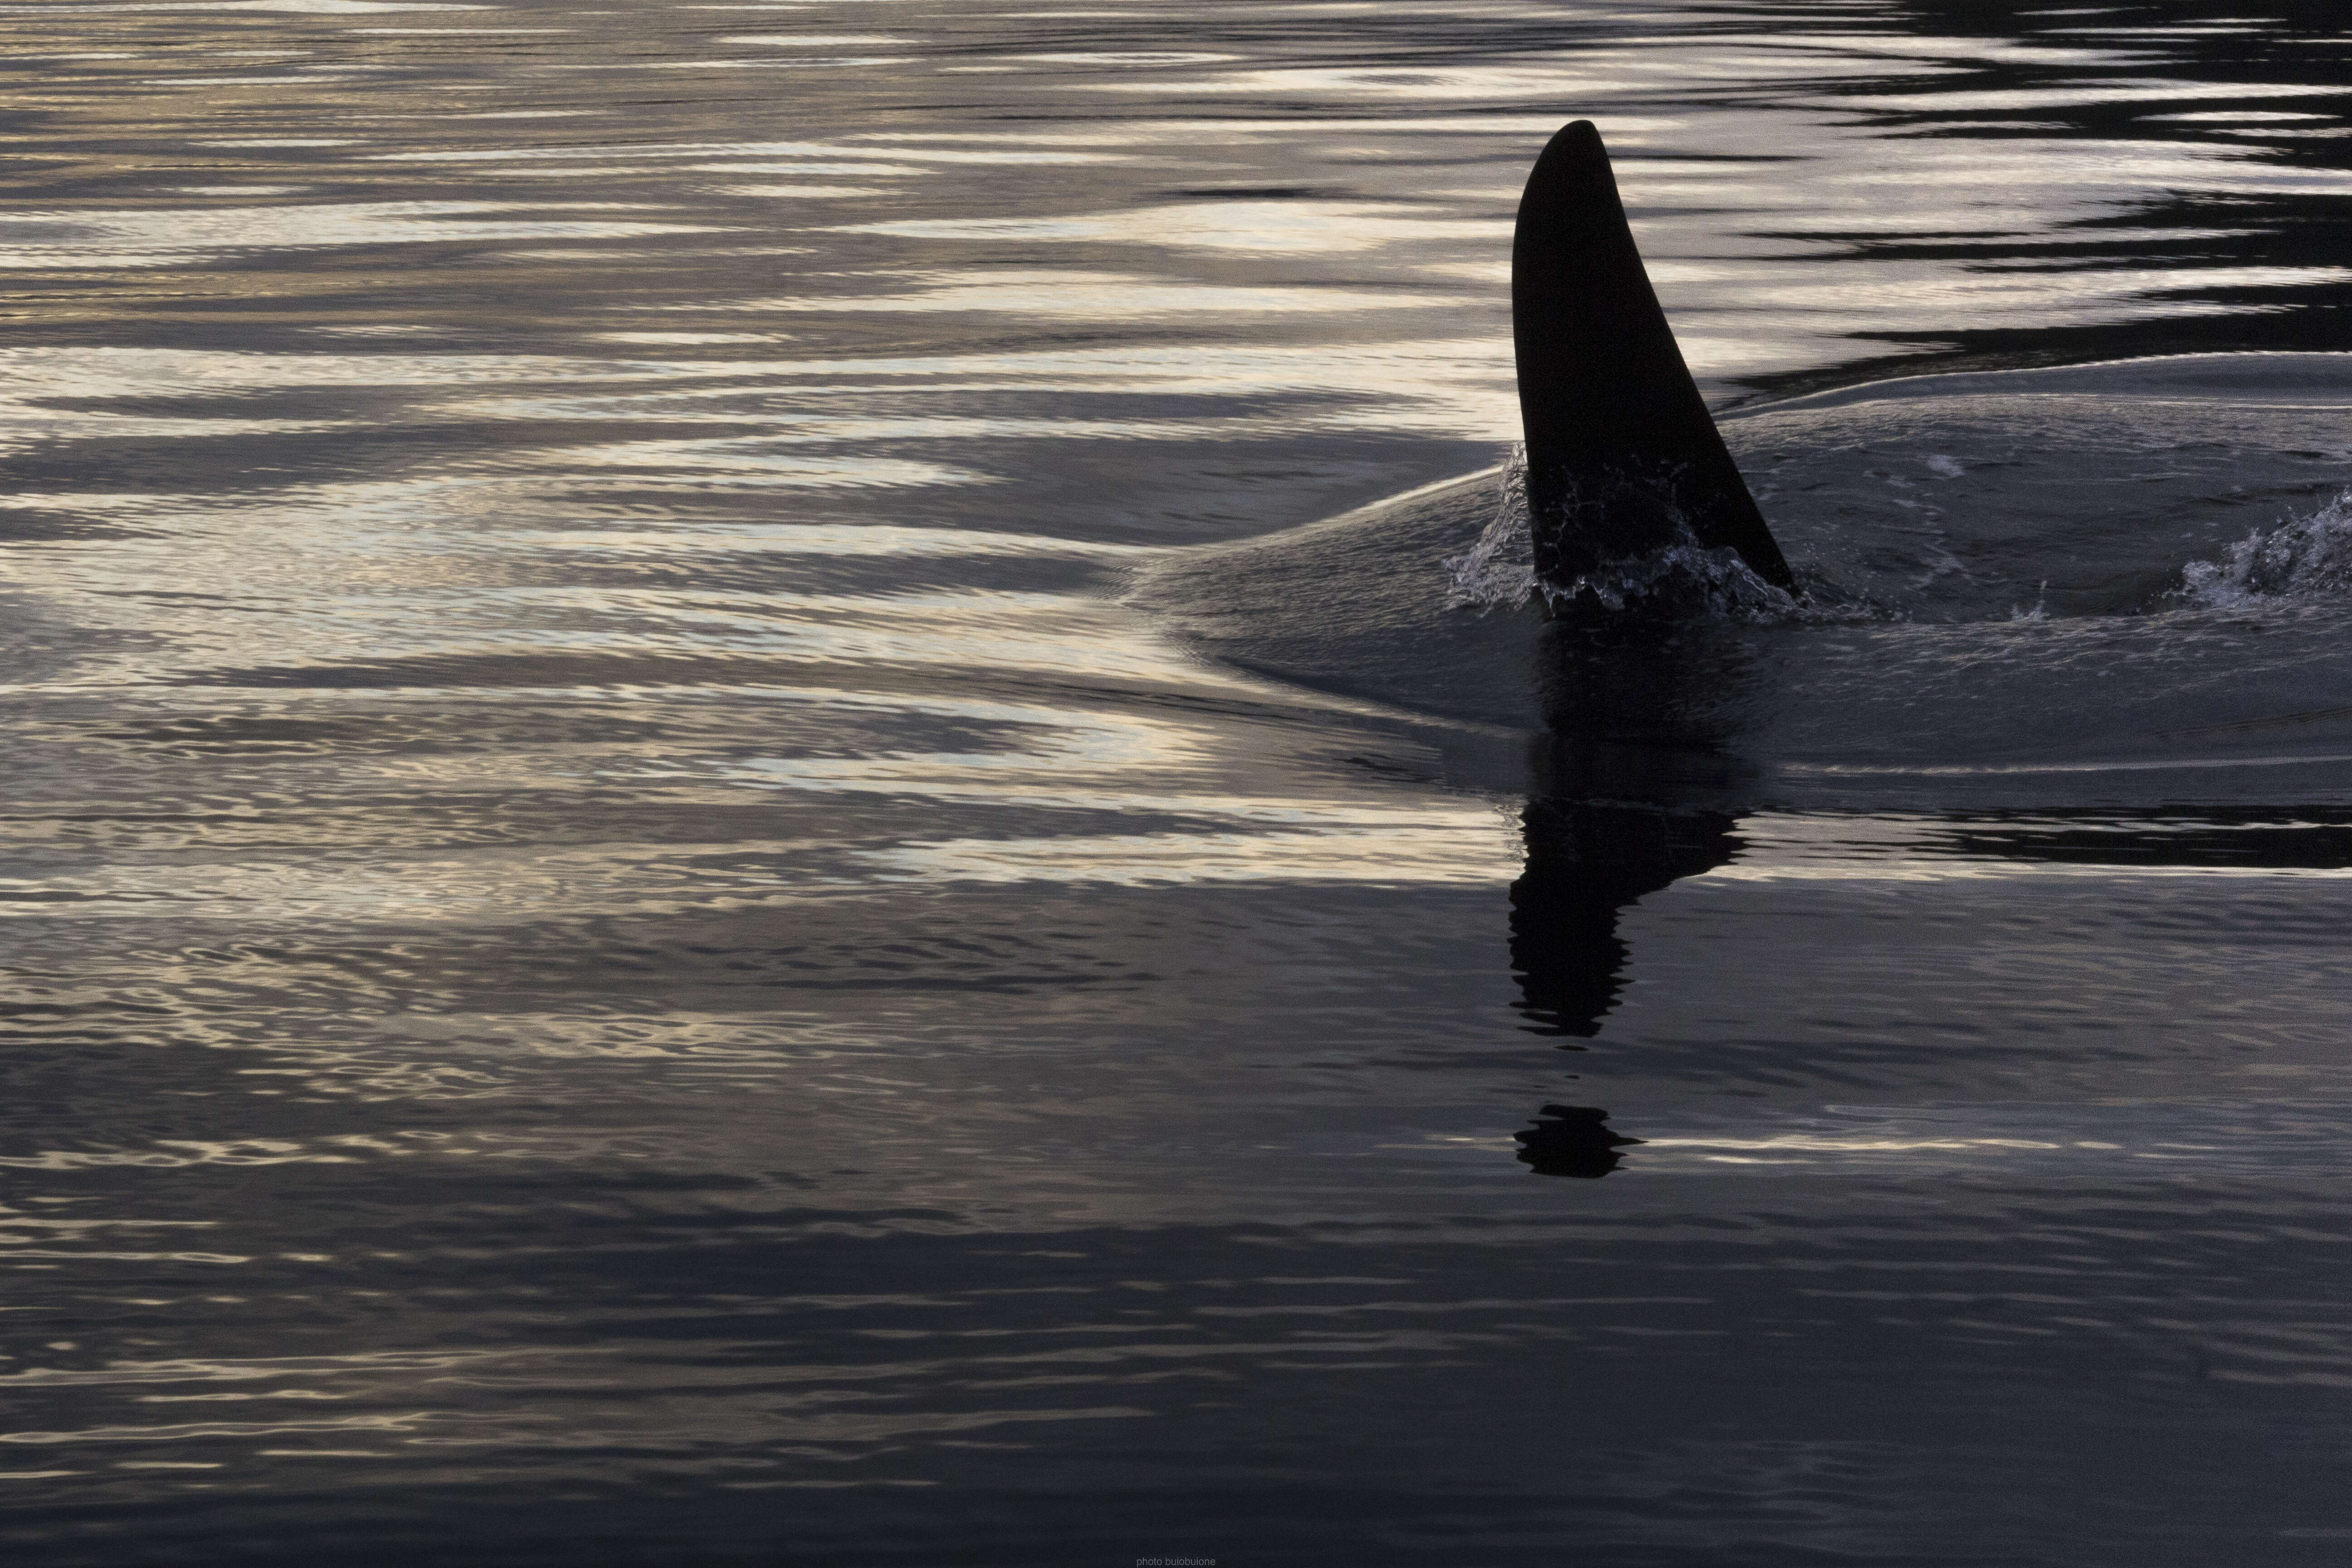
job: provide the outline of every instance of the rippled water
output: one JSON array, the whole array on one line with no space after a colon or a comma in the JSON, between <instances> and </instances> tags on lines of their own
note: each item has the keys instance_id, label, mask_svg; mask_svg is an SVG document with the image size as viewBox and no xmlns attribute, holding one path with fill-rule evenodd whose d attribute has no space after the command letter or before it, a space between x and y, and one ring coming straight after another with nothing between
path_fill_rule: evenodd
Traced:
<instances>
[{"instance_id":1,"label":"rippled water","mask_svg":"<svg viewBox=\"0 0 2352 1568\"><path fill-rule=\"evenodd\" d=\"M2333 1563L2347 1551L2352 1176L2352 569L2347 564L2352 31L2324 5L1458 4L411 4L404 0L148 0L0 5L10 203L0 227L8 1041L0 1121L0 1536L11 1563ZM1664 638L1572 647L1512 601L1507 232L1526 166L1571 114L1599 121L1666 307L1811 596L1801 609L1734 604Z\"/></svg>"}]
</instances>

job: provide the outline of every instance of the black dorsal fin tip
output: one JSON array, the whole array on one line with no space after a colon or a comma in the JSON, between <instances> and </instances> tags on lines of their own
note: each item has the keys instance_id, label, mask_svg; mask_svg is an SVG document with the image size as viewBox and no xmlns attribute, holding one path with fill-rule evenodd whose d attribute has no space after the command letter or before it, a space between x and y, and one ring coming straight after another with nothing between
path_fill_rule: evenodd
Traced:
<instances>
[{"instance_id":1,"label":"black dorsal fin tip","mask_svg":"<svg viewBox=\"0 0 2352 1568\"><path fill-rule=\"evenodd\" d=\"M1566 585L1606 561L1643 555L1678 540L1685 526L1705 548L1731 547L1763 580L1793 592L1794 577L1740 476L1684 362L1636 249L1602 141L1591 121L1579 120L1555 133L1532 170L1517 215L1512 275L1514 339L1528 460L1528 493L1538 574L1551 584Z\"/></svg>"}]
</instances>

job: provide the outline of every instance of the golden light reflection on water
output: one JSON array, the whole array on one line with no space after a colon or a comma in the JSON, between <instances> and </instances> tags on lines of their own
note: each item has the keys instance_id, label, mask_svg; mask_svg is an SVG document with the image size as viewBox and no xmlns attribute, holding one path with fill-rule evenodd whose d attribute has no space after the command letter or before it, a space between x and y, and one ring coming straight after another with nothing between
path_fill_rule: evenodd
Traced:
<instances>
[{"instance_id":1,"label":"golden light reflection on water","mask_svg":"<svg viewBox=\"0 0 2352 1568\"><path fill-rule=\"evenodd\" d=\"M1452 884L1499 886L1520 871L1520 847L1507 829L1488 817L1455 826L1391 826L1362 824L1327 833L1170 834L953 841L878 852L869 861L885 879L990 883L1078 882L1120 887L1146 887L1205 883L1369 883L1381 885Z\"/></svg>"},{"instance_id":2,"label":"golden light reflection on water","mask_svg":"<svg viewBox=\"0 0 2352 1568\"><path fill-rule=\"evenodd\" d=\"M1774 1332L1754 1360L1837 1381L1877 1342L1964 1384L2025 1397L1974 1348L1828 1305L1847 1286L1930 1302L1961 1273L2037 1270L2006 1331L2137 1367L2126 1293L2162 1299L2146 1237L2200 1289L2273 1267L2279 1253L2190 1250L2172 1219L2189 1176L2337 1175L2333 1125L2228 1099L2257 1069L2341 1087L2333 821L2252 819L2237 843L2215 825L1740 808L1720 864L1606 909L1624 954L1594 1048L1570 1059L1531 1039L1509 888L1529 874L1525 734L1214 663L1118 599L1129 572L1171 547L1252 537L1496 460L1516 427L1501 253L1531 150L1571 112L1600 119L1664 300L1709 387L1952 353L2085 358L2292 322L2346 282L2312 216L2343 196L2342 119L2295 59L2253 81L2193 52L2231 30L2061 16L1977 37L1881 9L1263 5L1067 11L632 4L604 11L320 0L0 6L19 195L0 251L0 455L6 458L10 1069L0 1242L14 1323L58 1322L5 1346L14 1480L115 1531L154 1500L429 1497L477 1482L515 1500L673 1479L793 1487L1034 1477L1122 1426L1253 1464L1200 1408L1277 1373L1298 1457L1420 1408L1381 1378L1435 1368L1485 1426L1578 1341ZM1549 1098L1591 1091L1643 1142L1601 1194L1525 1177L1507 1129ZM1777 1173L1915 1186L1872 1221L1748 1191ZM1970 755L1933 770L1789 772L1790 787L1913 797L2002 764ZM2246 1367L2290 1309L2162 1300ZM2105 1185L2115 1237L2034 1231L2057 1180ZM1006 1238L1022 1260L915 1252L896 1280L859 1244ZM1256 1226L1173 1293L1183 1225ZM2297 1376L2347 1364L2332 1320L2273 1354ZM1591 1490L1689 1498L1730 1482L1691 1468ZM1822 1263L1786 1302L1752 1263L1767 1252ZM2124 764L2032 776L2059 796L2111 789ZM2080 938L2103 920L2194 932L2154 946ZM1397 1245L1483 1249L1473 1279ZM1538 1452L1554 1486L1570 1440L1549 1415ZM2267 1246L2301 1219L2233 1216ZM1727 1251L1643 1252L1702 1230ZM2160 1202L2116 1171L2163 1166Z\"/></svg>"}]
</instances>

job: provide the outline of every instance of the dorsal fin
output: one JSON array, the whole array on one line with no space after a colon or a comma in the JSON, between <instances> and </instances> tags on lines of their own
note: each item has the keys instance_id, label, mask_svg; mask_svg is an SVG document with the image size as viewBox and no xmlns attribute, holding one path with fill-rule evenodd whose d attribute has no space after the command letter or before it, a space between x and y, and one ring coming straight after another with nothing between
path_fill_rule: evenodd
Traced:
<instances>
[{"instance_id":1,"label":"dorsal fin","mask_svg":"<svg viewBox=\"0 0 2352 1568\"><path fill-rule=\"evenodd\" d=\"M1513 321L1518 386L1526 437L1528 493L1538 575L1564 587L1605 561L1641 556L1683 538L1682 524L1706 547L1730 546L1765 581L1793 591L1794 579L1717 431L1681 355L1632 237L1603 143L1591 121L1577 120L1555 134L1533 168L1518 209L1513 253Z\"/></svg>"}]
</instances>

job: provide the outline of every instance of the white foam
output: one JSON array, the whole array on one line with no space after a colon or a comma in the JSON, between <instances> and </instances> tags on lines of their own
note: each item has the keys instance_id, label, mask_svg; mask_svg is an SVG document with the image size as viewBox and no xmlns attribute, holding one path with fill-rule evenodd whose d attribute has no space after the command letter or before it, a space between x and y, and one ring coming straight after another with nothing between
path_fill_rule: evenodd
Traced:
<instances>
[{"instance_id":1,"label":"white foam","mask_svg":"<svg viewBox=\"0 0 2352 1568\"><path fill-rule=\"evenodd\" d=\"M1731 548L1705 549L1691 538L1635 558L1605 562L1565 585L1542 581L1536 569L1527 495L1525 447L1517 445L1506 468L1496 514L1468 551L1442 560L1450 576L1447 607L1521 608L1538 594L1556 607L1588 595L1613 612L1653 595L1674 594L1698 599L1708 611L1739 619L1778 621L1803 615L1799 599L1759 577Z\"/></svg>"},{"instance_id":2,"label":"white foam","mask_svg":"<svg viewBox=\"0 0 2352 1568\"><path fill-rule=\"evenodd\" d=\"M1515 444L1503 474L1502 492L1495 517L1468 551L1442 560L1451 577L1447 607L1476 606L1483 611L1499 606L1524 607L1538 589L1526 493L1526 451L1523 444Z\"/></svg>"},{"instance_id":3,"label":"white foam","mask_svg":"<svg viewBox=\"0 0 2352 1568\"><path fill-rule=\"evenodd\" d=\"M2183 584L2173 595L2197 608L2231 609L2265 603L2336 599L2352 593L2352 489L2347 489L2305 518L2289 520L2268 531L2257 530L2227 550L2221 561L2191 563L2183 570Z\"/></svg>"}]
</instances>

